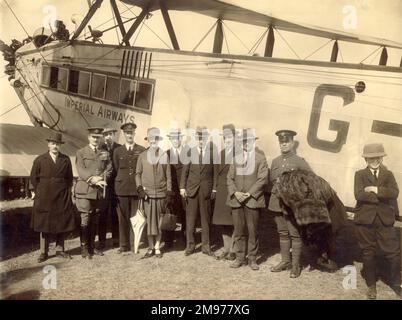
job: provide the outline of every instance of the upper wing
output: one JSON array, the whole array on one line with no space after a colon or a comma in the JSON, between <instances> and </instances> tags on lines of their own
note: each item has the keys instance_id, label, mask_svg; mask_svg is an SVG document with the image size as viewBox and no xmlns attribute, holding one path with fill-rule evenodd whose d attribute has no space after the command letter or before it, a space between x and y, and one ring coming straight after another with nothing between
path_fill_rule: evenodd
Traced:
<instances>
[{"instance_id":1,"label":"upper wing","mask_svg":"<svg viewBox=\"0 0 402 320\"><path fill-rule=\"evenodd\" d=\"M191 11L206 15L211 17L253 25L265 27L271 25L278 29L297 33L337 40L357 43L371 45L384 46L392 48L402 48L402 43L392 41L384 39L360 35L308 25L306 24L294 23L261 13L250 10L219 0L164 0L166 7L170 10ZM132 5L138 6L144 9L150 4L149 11L154 11L159 9L159 1L154 1L150 6L152 0L120 0L123 2Z\"/></svg>"},{"instance_id":2,"label":"upper wing","mask_svg":"<svg viewBox=\"0 0 402 320\"><path fill-rule=\"evenodd\" d=\"M0 124L0 175L12 177L29 177L34 159L39 155L47 152L47 143L46 139L49 137L51 130L47 128L24 125L6 124ZM63 139L66 143L61 146L61 152L69 156L73 164L76 151L84 146L86 142L71 137L63 133ZM75 166L73 165L73 175L77 176Z\"/></svg>"}]
</instances>

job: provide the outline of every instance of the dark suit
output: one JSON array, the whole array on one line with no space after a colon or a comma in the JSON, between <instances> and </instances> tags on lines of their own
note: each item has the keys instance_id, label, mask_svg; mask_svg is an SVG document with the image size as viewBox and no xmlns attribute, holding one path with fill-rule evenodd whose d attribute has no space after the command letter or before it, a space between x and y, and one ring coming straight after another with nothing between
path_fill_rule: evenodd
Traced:
<instances>
[{"instance_id":1,"label":"dark suit","mask_svg":"<svg viewBox=\"0 0 402 320\"><path fill-rule=\"evenodd\" d=\"M211 212L211 194L215 184L216 184L216 174L213 162L213 153L214 149L212 144L208 144L204 150L202 162L201 164L199 163L200 155L197 147L188 151L191 156L191 160L189 164L184 165L180 182L180 189L185 189L187 194L186 221L186 243L187 250L194 250L195 246L194 234L196 219L199 211L200 211L202 234L202 250L206 251L210 251L210 236L209 232Z\"/></svg>"},{"instance_id":2,"label":"dark suit","mask_svg":"<svg viewBox=\"0 0 402 320\"><path fill-rule=\"evenodd\" d=\"M355 197L357 201L355 219L358 242L363 254L363 265L365 278L368 286L376 284L376 254L381 250L385 255L390 264L390 273L392 284L396 286L400 285L400 246L397 235L397 231L393 226L398 210L396 201L399 193L398 187L393 174L386 167L381 165L378 174L378 180L368 168L355 172L354 189ZM373 186L378 187L378 193L364 191L364 187Z\"/></svg>"},{"instance_id":3,"label":"dark suit","mask_svg":"<svg viewBox=\"0 0 402 320\"><path fill-rule=\"evenodd\" d=\"M99 218L99 223L98 230L99 242L104 245L106 239L107 227L108 215L110 215L111 220L111 224L112 236L113 242L118 242L119 237L118 232L118 227L117 204L117 197L114 190L114 183L116 175L116 171L114 167L109 179L108 178L107 183L106 196L108 200L108 209L104 211ZM107 151L110 159L113 159L113 153L115 149L122 145L114 142L110 147L106 143L100 146L100 149Z\"/></svg>"},{"instance_id":4,"label":"dark suit","mask_svg":"<svg viewBox=\"0 0 402 320\"><path fill-rule=\"evenodd\" d=\"M113 153L113 164L116 174L114 189L118 199L118 204L117 209L119 221L119 237L120 247L125 250L134 249L132 245L134 240L134 234L131 225L130 218L135 215L138 207L138 200L137 187L135 181L135 173L138 157L145 149L144 147L134 143L133 150L128 151L125 144L116 148Z\"/></svg>"},{"instance_id":5,"label":"dark suit","mask_svg":"<svg viewBox=\"0 0 402 320\"><path fill-rule=\"evenodd\" d=\"M169 149L167 152L170 162L171 171L172 189L173 194L174 192L172 205L171 205L173 213L177 215L179 220L182 225L182 231L185 232L186 219L185 216L185 202L180 194L180 180L184 165L181 161L181 157L186 151L187 149L184 145L181 149L180 155L173 152L173 148ZM174 231L163 231L163 236L165 243L169 243L172 244L174 240Z\"/></svg>"}]
</instances>

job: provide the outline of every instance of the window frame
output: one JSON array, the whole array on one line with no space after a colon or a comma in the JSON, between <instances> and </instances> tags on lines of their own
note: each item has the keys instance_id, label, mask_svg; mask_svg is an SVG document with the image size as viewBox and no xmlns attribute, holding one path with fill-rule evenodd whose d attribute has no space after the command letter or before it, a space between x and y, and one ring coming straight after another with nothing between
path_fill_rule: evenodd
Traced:
<instances>
[{"instance_id":1,"label":"window frame","mask_svg":"<svg viewBox=\"0 0 402 320\"><path fill-rule=\"evenodd\" d=\"M69 73L70 69L68 68L62 67L58 67L57 65L58 71L57 84L57 88L55 88L56 90L64 92L68 92L69 77ZM61 69L66 70L67 74L65 85L65 88L63 89L59 89L59 72Z\"/></svg>"},{"instance_id":2,"label":"window frame","mask_svg":"<svg viewBox=\"0 0 402 320\"><path fill-rule=\"evenodd\" d=\"M123 80L127 80L131 82L135 82L135 88L137 89L138 81L139 80L125 77L121 77L120 79L120 83L119 94L118 104L123 106L126 107L135 108L135 99L137 92L137 90L135 90L134 93L133 101L132 105L126 104L122 102L121 103L120 97L121 99L121 92L122 92L121 88Z\"/></svg>"},{"instance_id":3,"label":"window frame","mask_svg":"<svg viewBox=\"0 0 402 320\"><path fill-rule=\"evenodd\" d=\"M105 91L103 100L105 100L105 101L117 104L119 104L120 93L121 77L110 75L106 75L106 80ZM106 99L107 84L107 80L110 78L117 79L119 83L118 88L119 91L117 95L117 101L110 100Z\"/></svg>"},{"instance_id":4,"label":"window frame","mask_svg":"<svg viewBox=\"0 0 402 320\"><path fill-rule=\"evenodd\" d=\"M136 110L140 110L143 112L147 112L152 113L154 96L154 86L156 84L152 81L146 81L138 79L137 82L138 87L140 83L145 83L151 85L150 103L148 108L146 109L138 107L135 104L135 98L134 101L134 107ZM136 90L136 97L138 90Z\"/></svg>"},{"instance_id":5,"label":"window frame","mask_svg":"<svg viewBox=\"0 0 402 320\"><path fill-rule=\"evenodd\" d=\"M78 83L77 94L81 96L88 97L90 97L92 85L92 75L93 73L89 71L79 70L75 70L78 71L80 72L78 73L85 73L89 75L88 93L86 94L80 93L79 90L79 84L80 76L78 79Z\"/></svg>"},{"instance_id":6,"label":"window frame","mask_svg":"<svg viewBox=\"0 0 402 320\"><path fill-rule=\"evenodd\" d=\"M105 74L100 73L96 72L91 72L91 80L90 93L89 97L94 98L92 99L102 100L106 101L105 97L106 93L107 75ZM93 78L95 75L104 77L104 84L103 97L97 97L93 96L92 88Z\"/></svg>"}]
</instances>

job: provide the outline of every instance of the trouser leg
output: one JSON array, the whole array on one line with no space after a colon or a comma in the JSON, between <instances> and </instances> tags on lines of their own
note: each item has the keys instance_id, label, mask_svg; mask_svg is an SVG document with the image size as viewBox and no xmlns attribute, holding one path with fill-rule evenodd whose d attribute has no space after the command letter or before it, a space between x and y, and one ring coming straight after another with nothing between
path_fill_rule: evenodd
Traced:
<instances>
[{"instance_id":1,"label":"trouser leg","mask_svg":"<svg viewBox=\"0 0 402 320\"><path fill-rule=\"evenodd\" d=\"M288 216L283 217L285 218L286 224L289 231L290 239L291 237L292 257L292 267L294 267L298 268L300 265L300 260L302 251L302 247L303 245L301 239L300 233L296 225L296 222Z\"/></svg>"},{"instance_id":2,"label":"trouser leg","mask_svg":"<svg viewBox=\"0 0 402 320\"><path fill-rule=\"evenodd\" d=\"M227 253L232 252L233 252L233 226L227 225L222 225L221 227L221 231L223 242L223 252Z\"/></svg>"},{"instance_id":3,"label":"trouser leg","mask_svg":"<svg viewBox=\"0 0 402 320\"><path fill-rule=\"evenodd\" d=\"M131 225L130 218L129 197L118 197L118 206L117 210L118 214L119 230L119 244L121 249L128 250L130 249L130 231Z\"/></svg>"},{"instance_id":4,"label":"trouser leg","mask_svg":"<svg viewBox=\"0 0 402 320\"><path fill-rule=\"evenodd\" d=\"M56 235L56 252L64 252L65 248L64 249L65 235L64 233L59 233L57 234Z\"/></svg>"},{"instance_id":5,"label":"trouser leg","mask_svg":"<svg viewBox=\"0 0 402 320\"><path fill-rule=\"evenodd\" d=\"M190 250L194 250L195 246L195 242L194 235L196 219L199 207L198 199L198 195L193 198L188 198L188 201L186 211L186 249Z\"/></svg>"},{"instance_id":6,"label":"trouser leg","mask_svg":"<svg viewBox=\"0 0 402 320\"><path fill-rule=\"evenodd\" d=\"M112 196L111 198L110 207L111 227L112 234L113 244L115 244L119 243L119 224L117 210L117 198L116 196Z\"/></svg>"},{"instance_id":7,"label":"trouser leg","mask_svg":"<svg viewBox=\"0 0 402 320\"><path fill-rule=\"evenodd\" d=\"M211 206L211 200L209 199L205 199L205 195L200 192L199 195L199 202L201 221L201 225L202 231L201 235L202 239L202 249L208 251L210 250L210 228Z\"/></svg>"},{"instance_id":8,"label":"trouser leg","mask_svg":"<svg viewBox=\"0 0 402 320\"><path fill-rule=\"evenodd\" d=\"M47 255L49 250L49 234L42 232L40 232L40 250L41 254L43 254Z\"/></svg>"},{"instance_id":9,"label":"trouser leg","mask_svg":"<svg viewBox=\"0 0 402 320\"><path fill-rule=\"evenodd\" d=\"M241 208L237 208L232 210L232 214L234 225L234 237L236 252L236 258L241 261L245 261L246 250L246 246L245 225L246 225L245 218L244 208L242 206Z\"/></svg>"},{"instance_id":10,"label":"trouser leg","mask_svg":"<svg viewBox=\"0 0 402 320\"><path fill-rule=\"evenodd\" d=\"M359 246L362 252L362 256L364 276L367 286L371 287L376 284L376 248L377 244L376 237L376 231L374 226L370 225L358 225L356 229L356 233L358 241Z\"/></svg>"},{"instance_id":11,"label":"trouser leg","mask_svg":"<svg viewBox=\"0 0 402 320\"><path fill-rule=\"evenodd\" d=\"M108 205L103 209L101 210L99 214L98 225L97 232L98 230L98 235L99 247L102 248L105 246L107 231L107 219L109 215L110 205Z\"/></svg>"},{"instance_id":12,"label":"trouser leg","mask_svg":"<svg viewBox=\"0 0 402 320\"><path fill-rule=\"evenodd\" d=\"M259 246L258 228L259 214L259 209L252 209L245 207L244 209L245 215L245 219L247 227L248 233L248 242L247 249L248 253L247 253L249 262L250 261L255 261L258 252Z\"/></svg>"},{"instance_id":13,"label":"trouser leg","mask_svg":"<svg viewBox=\"0 0 402 320\"><path fill-rule=\"evenodd\" d=\"M286 263L290 263L291 259L290 254L291 243L290 239L289 232L286 221L282 213L276 213L274 217L274 219L276 223L279 236L280 244L281 262Z\"/></svg>"}]
</instances>

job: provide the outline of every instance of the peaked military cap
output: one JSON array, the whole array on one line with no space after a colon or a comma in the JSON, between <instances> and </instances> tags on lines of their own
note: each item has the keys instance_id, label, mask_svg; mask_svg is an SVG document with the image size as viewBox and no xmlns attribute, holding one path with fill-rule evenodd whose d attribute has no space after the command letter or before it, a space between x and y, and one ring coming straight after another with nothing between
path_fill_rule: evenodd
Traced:
<instances>
[{"instance_id":1,"label":"peaked military cap","mask_svg":"<svg viewBox=\"0 0 402 320\"><path fill-rule=\"evenodd\" d=\"M294 139L293 138L293 137L298 134L294 131L290 130L287 130L283 129L285 130L280 130L275 133L277 135L280 142L287 142Z\"/></svg>"},{"instance_id":2,"label":"peaked military cap","mask_svg":"<svg viewBox=\"0 0 402 320\"><path fill-rule=\"evenodd\" d=\"M117 132L117 129L114 128L110 126L106 126L103 130L102 134L103 133L104 134L112 132Z\"/></svg>"},{"instance_id":3,"label":"peaked military cap","mask_svg":"<svg viewBox=\"0 0 402 320\"><path fill-rule=\"evenodd\" d=\"M101 127L88 127L87 129L89 134L96 136L102 136L103 130L103 128Z\"/></svg>"},{"instance_id":4,"label":"peaked military cap","mask_svg":"<svg viewBox=\"0 0 402 320\"><path fill-rule=\"evenodd\" d=\"M120 128L121 130L126 131L134 131L137 127L138 126L134 123L127 123L123 124Z\"/></svg>"}]
</instances>

